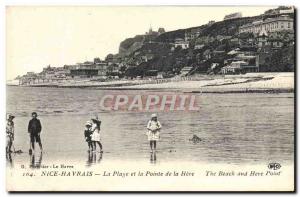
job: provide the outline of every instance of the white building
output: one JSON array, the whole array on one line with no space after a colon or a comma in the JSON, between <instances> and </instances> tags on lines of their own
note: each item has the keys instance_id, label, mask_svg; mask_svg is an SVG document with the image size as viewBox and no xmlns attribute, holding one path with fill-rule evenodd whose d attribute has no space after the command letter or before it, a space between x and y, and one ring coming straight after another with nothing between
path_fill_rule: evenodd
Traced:
<instances>
[{"instance_id":1,"label":"white building","mask_svg":"<svg viewBox=\"0 0 300 197\"><path fill-rule=\"evenodd\" d=\"M290 7L290 9L279 10L279 13L282 14L287 14L294 13L294 7Z\"/></svg>"},{"instance_id":2,"label":"white building","mask_svg":"<svg viewBox=\"0 0 300 197\"><path fill-rule=\"evenodd\" d=\"M224 20L228 20L237 18L241 18L242 17L242 13L240 12L235 12L237 13L232 13L225 16L224 19Z\"/></svg>"},{"instance_id":3,"label":"white building","mask_svg":"<svg viewBox=\"0 0 300 197\"><path fill-rule=\"evenodd\" d=\"M203 44L195 44L194 49L201 49L205 47L205 45Z\"/></svg>"},{"instance_id":4,"label":"white building","mask_svg":"<svg viewBox=\"0 0 300 197\"><path fill-rule=\"evenodd\" d=\"M221 73L224 74L230 74L239 73L241 70L243 65L247 65L247 63L243 61L234 61L236 62L232 62L230 65L224 66L226 67L221 68Z\"/></svg>"},{"instance_id":5,"label":"white building","mask_svg":"<svg viewBox=\"0 0 300 197\"><path fill-rule=\"evenodd\" d=\"M180 38L178 38L176 39L174 44L175 48L179 46L183 49L185 49L189 48L189 42L184 40Z\"/></svg>"},{"instance_id":6,"label":"white building","mask_svg":"<svg viewBox=\"0 0 300 197\"><path fill-rule=\"evenodd\" d=\"M262 31L264 30L267 32L275 32L287 30L293 30L293 19L288 16L285 15L274 18L268 18L264 20L261 20L255 21L252 23L247 24L239 27L239 33L243 33L245 32L249 33L253 33L257 34Z\"/></svg>"},{"instance_id":7,"label":"white building","mask_svg":"<svg viewBox=\"0 0 300 197\"><path fill-rule=\"evenodd\" d=\"M184 76L185 76L194 68L190 66L186 66L182 68L180 72L182 73L179 75Z\"/></svg>"}]
</instances>

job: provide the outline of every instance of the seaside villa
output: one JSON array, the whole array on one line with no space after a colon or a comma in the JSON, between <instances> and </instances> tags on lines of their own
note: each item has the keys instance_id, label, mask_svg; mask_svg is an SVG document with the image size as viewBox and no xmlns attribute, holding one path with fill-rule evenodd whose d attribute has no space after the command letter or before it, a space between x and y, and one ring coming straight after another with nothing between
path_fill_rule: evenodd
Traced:
<instances>
[{"instance_id":1,"label":"seaside villa","mask_svg":"<svg viewBox=\"0 0 300 197\"><path fill-rule=\"evenodd\" d=\"M267 32L274 32L288 30L293 30L293 24L294 20L288 16L287 15L283 15L275 18L268 18L264 20L259 20L255 21L252 23L246 24L242 26L240 26L239 31L239 33L245 33L245 32L249 33L253 33L257 34L262 31L264 30Z\"/></svg>"}]
</instances>

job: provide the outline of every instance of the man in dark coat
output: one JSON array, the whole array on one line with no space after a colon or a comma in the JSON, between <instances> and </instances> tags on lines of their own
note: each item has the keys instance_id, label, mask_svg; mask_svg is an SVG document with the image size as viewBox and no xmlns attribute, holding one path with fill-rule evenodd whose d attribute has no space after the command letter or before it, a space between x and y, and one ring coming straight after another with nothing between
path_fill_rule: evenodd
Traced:
<instances>
[{"instance_id":1,"label":"man in dark coat","mask_svg":"<svg viewBox=\"0 0 300 197\"><path fill-rule=\"evenodd\" d=\"M39 145L41 152L42 150L42 146L40 134L42 129L41 123L39 119L37 119L37 113L35 112L32 113L32 118L29 122L28 127L28 132L30 135L30 139L31 147L33 147L29 149L29 154L32 154L32 150L33 148L33 151L35 147L35 143L36 141Z\"/></svg>"}]
</instances>

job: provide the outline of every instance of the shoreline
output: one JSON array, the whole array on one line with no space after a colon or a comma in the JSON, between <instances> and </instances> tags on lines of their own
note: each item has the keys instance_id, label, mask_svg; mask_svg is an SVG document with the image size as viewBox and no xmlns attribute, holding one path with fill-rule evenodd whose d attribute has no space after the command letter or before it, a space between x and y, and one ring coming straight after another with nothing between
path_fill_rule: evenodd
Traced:
<instances>
[{"instance_id":1,"label":"shoreline","mask_svg":"<svg viewBox=\"0 0 300 197\"><path fill-rule=\"evenodd\" d=\"M294 86L294 73L248 73L244 75L239 75L213 76L203 75L187 78L179 78L155 80L145 80L137 81L139 80L128 81L122 80L102 82L88 81L73 81L73 83L50 83L42 84L20 85L7 84L7 86L30 87L68 88L92 89L101 90L116 90L120 91L135 90L148 90L171 91L179 91L187 93L292 93L295 91Z\"/></svg>"},{"instance_id":2,"label":"shoreline","mask_svg":"<svg viewBox=\"0 0 300 197\"><path fill-rule=\"evenodd\" d=\"M246 88L246 89L235 88L231 89L218 89L212 88L194 89L190 88L192 89L186 88L188 89L174 88L167 89L165 88L142 88L144 89L139 88L127 87L129 88L123 87L106 87L86 86L67 86L47 85L26 86L10 85L6 85L8 86L38 88L42 87L55 88L71 88L86 89L107 90L118 90L122 91L131 90L152 90L154 91L159 90L164 91L162 90L173 91L180 91L186 93L215 93L219 94L234 93L294 93L295 89L293 88L277 88L261 89L257 88L251 89Z\"/></svg>"},{"instance_id":3,"label":"shoreline","mask_svg":"<svg viewBox=\"0 0 300 197\"><path fill-rule=\"evenodd\" d=\"M294 93L296 89L292 88L277 88L261 89L255 88L257 89L247 89L249 88L243 89L238 89L240 88L232 89L217 89L213 88L193 89L169 88L171 89L161 88L142 88L144 89L129 87L131 88L121 87L105 87L85 86L67 86L47 85L26 86L10 85L6 85L8 86L23 87L38 88L42 87L53 88L71 88L84 89L105 90L112 90L123 91L134 90L141 91L145 90L152 91L162 91L175 92L177 91L185 93L189 93L210 94L221 94L242 93Z\"/></svg>"}]
</instances>

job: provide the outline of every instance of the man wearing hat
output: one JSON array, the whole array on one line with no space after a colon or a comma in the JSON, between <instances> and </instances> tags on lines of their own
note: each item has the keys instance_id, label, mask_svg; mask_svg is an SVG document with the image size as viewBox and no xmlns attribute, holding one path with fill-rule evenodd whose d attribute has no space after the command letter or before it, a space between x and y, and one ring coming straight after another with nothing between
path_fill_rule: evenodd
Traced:
<instances>
[{"instance_id":1,"label":"man wearing hat","mask_svg":"<svg viewBox=\"0 0 300 197\"><path fill-rule=\"evenodd\" d=\"M156 151L156 144L157 142L160 138L160 131L161 127L162 127L160 123L157 119L157 114L152 114L151 117L151 121L150 119L147 125L148 132L147 133L148 137L148 141L150 141L151 154L152 153L154 152L152 151Z\"/></svg>"},{"instance_id":2,"label":"man wearing hat","mask_svg":"<svg viewBox=\"0 0 300 197\"><path fill-rule=\"evenodd\" d=\"M6 147L6 153L12 153L11 148L13 144L14 138L14 124L13 119L16 117L14 116L10 114L9 114L7 118L6 131L6 142L7 140Z\"/></svg>"},{"instance_id":3,"label":"man wearing hat","mask_svg":"<svg viewBox=\"0 0 300 197\"><path fill-rule=\"evenodd\" d=\"M42 129L41 123L39 119L37 119L37 113L35 112L32 113L32 118L29 122L28 127L28 133L30 134L30 138L31 148L29 150L29 154L32 154L32 148L34 151L35 147L35 143L36 141L39 145L41 152L42 150L42 146L40 134Z\"/></svg>"}]
</instances>

